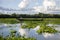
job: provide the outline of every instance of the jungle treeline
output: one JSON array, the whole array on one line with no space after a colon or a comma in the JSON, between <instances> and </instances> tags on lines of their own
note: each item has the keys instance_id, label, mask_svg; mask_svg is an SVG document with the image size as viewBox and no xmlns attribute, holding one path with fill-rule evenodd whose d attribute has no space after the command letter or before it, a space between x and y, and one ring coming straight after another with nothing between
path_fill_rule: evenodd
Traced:
<instances>
[{"instance_id":1,"label":"jungle treeline","mask_svg":"<svg viewBox=\"0 0 60 40\"><path fill-rule=\"evenodd\" d=\"M0 14L0 18L22 18L20 17L25 18L60 18L60 14L48 14L40 13L31 15L29 14L20 14L12 13L14 14L9 15L11 14Z\"/></svg>"}]
</instances>

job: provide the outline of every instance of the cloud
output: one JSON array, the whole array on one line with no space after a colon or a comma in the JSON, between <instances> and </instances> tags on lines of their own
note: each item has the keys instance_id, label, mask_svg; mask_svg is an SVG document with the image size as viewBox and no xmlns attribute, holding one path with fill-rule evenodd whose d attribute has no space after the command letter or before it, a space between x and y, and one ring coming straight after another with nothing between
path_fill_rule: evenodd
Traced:
<instances>
[{"instance_id":1,"label":"cloud","mask_svg":"<svg viewBox=\"0 0 60 40\"><path fill-rule=\"evenodd\" d=\"M43 8L44 10L43 6L36 6L32 8L35 10L33 11L39 12L43 12L44 11Z\"/></svg>"},{"instance_id":2,"label":"cloud","mask_svg":"<svg viewBox=\"0 0 60 40\"><path fill-rule=\"evenodd\" d=\"M36 13L37 12L49 13L50 10L51 12L54 8L55 11L56 5L56 4L54 0L44 0L41 6L36 6L32 8L35 9Z\"/></svg>"},{"instance_id":3,"label":"cloud","mask_svg":"<svg viewBox=\"0 0 60 40\"><path fill-rule=\"evenodd\" d=\"M26 7L27 7L28 3L29 5L29 0L24 0L20 2L18 6L18 7L22 9Z\"/></svg>"},{"instance_id":4,"label":"cloud","mask_svg":"<svg viewBox=\"0 0 60 40\"><path fill-rule=\"evenodd\" d=\"M30 3L31 5L31 2L35 2L36 5L37 3L36 4L37 0L22 0L18 5L19 8L22 9L26 8Z\"/></svg>"},{"instance_id":5,"label":"cloud","mask_svg":"<svg viewBox=\"0 0 60 40\"><path fill-rule=\"evenodd\" d=\"M52 8L51 9L55 7L56 5L55 1L52 0L48 1L50 0L45 0L43 1L43 5L47 11L48 8Z\"/></svg>"},{"instance_id":6,"label":"cloud","mask_svg":"<svg viewBox=\"0 0 60 40\"><path fill-rule=\"evenodd\" d=\"M42 5L34 6L31 8L35 10L32 11L39 12L46 13L50 13L52 11L53 13L55 9L56 12L56 10L60 10L57 6L56 4L56 0L43 0ZM19 6L20 9L28 8L26 7L29 5L29 1L31 1L35 2L36 5L37 0L24 0L20 2L18 6ZM53 11L53 9L54 9L54 10Z\"/></svg>"}]
</instances>

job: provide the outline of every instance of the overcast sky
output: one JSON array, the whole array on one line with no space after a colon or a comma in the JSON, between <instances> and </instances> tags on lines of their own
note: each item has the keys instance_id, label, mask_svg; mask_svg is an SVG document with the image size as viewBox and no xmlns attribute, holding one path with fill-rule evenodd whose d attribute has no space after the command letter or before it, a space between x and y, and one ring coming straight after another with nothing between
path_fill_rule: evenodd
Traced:
<instances>
[{"instance_id":1,"label":"overcast sky","mask_svg":"<svg viewBox=\"0 0 60 40\"><path fill-rule=\"evenodd\" d=\"M50 11L48 12L55 11L60 11L60 0L0 0L0 6L7 8L20 9L26 9L31 8L36 10L33 11L42 12L46 12Z\"/></svg>"}]
</instances>

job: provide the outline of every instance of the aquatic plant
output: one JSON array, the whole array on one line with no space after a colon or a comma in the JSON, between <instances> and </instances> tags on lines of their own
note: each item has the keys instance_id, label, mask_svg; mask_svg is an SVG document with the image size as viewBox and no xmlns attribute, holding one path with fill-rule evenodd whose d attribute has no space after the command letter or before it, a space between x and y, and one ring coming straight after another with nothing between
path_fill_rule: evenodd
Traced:
<instances>
[{"instance_id":1,"label":"aquatic plant","mask_svg":"<svg viewBox=\"0 0 60 40\"><path fill-rule=\"evenodd\" d=\"M16 33L18 31L14 30L10 30L11 33Z\"/></svg>"},{"instance_id":2,"label":"aquatic plant","mask_svg":"<svg viewBox=\"0 0 60 40\"><path fill-rule=\"evenodd\" d=\"M37 33L41 34L42 33L57 33L58 31L51 27L44 25L42 25L38 31L37 29Z\"/></svg>"},{"instance_id":3,"label":"aquatic plant","mask_svg":"<svg viewBox=\"0 0 60 40\"><path fill-rule=\"evenodd\" d=\"M11 36L9 37L2 38L4 37L0 36L0 40L35 40L37 39L33 38L28 37L30 38L20 37L14 37L16 36L12 37Z\"/></svg>"}]
</instances>

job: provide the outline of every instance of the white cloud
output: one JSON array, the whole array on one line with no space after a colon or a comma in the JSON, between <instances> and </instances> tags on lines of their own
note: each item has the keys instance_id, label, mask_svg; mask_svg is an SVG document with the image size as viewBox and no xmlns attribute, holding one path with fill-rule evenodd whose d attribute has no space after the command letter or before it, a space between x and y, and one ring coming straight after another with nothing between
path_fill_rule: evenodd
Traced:
<instances>
[{"instance_id":1,"label":"white cloud","mask_svg":"<svg viewBox=\"0 0 60 40\"><path fill-rule=\"evenodd\" d=\"M40 6L37 6L33 7L34 11L40 12L41 7Z\"/></svg>"},{"instance_id":2,"label":"white cloud","mask_svg":"<svg viewBox=\"0 0 60 40\"><path fill-rule=\"evenodd\" d=\"M35 10L33 11L39 12L43 12L44 11L43 8L44 10L43 6L36 6L32 8Z\"/></svg>"},{"instance_id":3,"label":"white cloud","mask_svg":"<svg viewBox=\"0 0 60 40\"><path fill-rule=\"evenodd\" d=\"M22 9L26 8L31 2L35 2L36 5L37 4L39 3L36 3L37 2L37 0L22 0L18 5L19 8Z\"/></svg>"},{"instance_id":4,"label":"white cloud","mask_svg":"<svg viewBox=\"0 0 60 40\"><path fill-rule=\"evenodd\" d=\"M51 9L55 7L56 5L55 1L51 0L50 1L48 0L44 0L43 5L47 11L48 8L52 8Z\"/></svg>"},{"instance_id":5,"label":"white cloud","mask_svg":"<svg viewBox=\"0 0 60 40\"><path fill-rule=\"evenodd\" d=\"M41 6L40 5L32 7L33 8L35 12L39 12L48 13L52 11L54 10L52 9L56 10L60 10L57 6L55 0L43 0L43 2ZM22 0L18 6L20 6L18 7L22 9L27 8L27 5L29 5L29 1L37 2L38 1L36 0L23 0L23 2ZM36 3L35 2L35 4L36 4ZM37 3L37 4L38 4L39 3Z\"/></svg>"},{"instance_id":6,"label":"white cloud","mask_svg":"<svg viewBox=\"0 0 60 40\"><path fill-rule=\"evenodd\" d=\"M28 3L29 5L29 0L24 0L20 2L18 6L18 7L22 9L26 7L27 7Z\"/></svg>"},{"instance_id":7,"label":"white cloud","mask_svg":"<svg viewBox=\"0 0 60 40\"><path fill-rule=\"evenodd\" d=\"M36 6L32 8L36 9L34 10L38 12L49 13L49 11L51 11L56 8L56 4L54 0L44 0L42 4L42 6ZM52 10L49 10L50 9Z\"/></svg>"}]
</instances>

